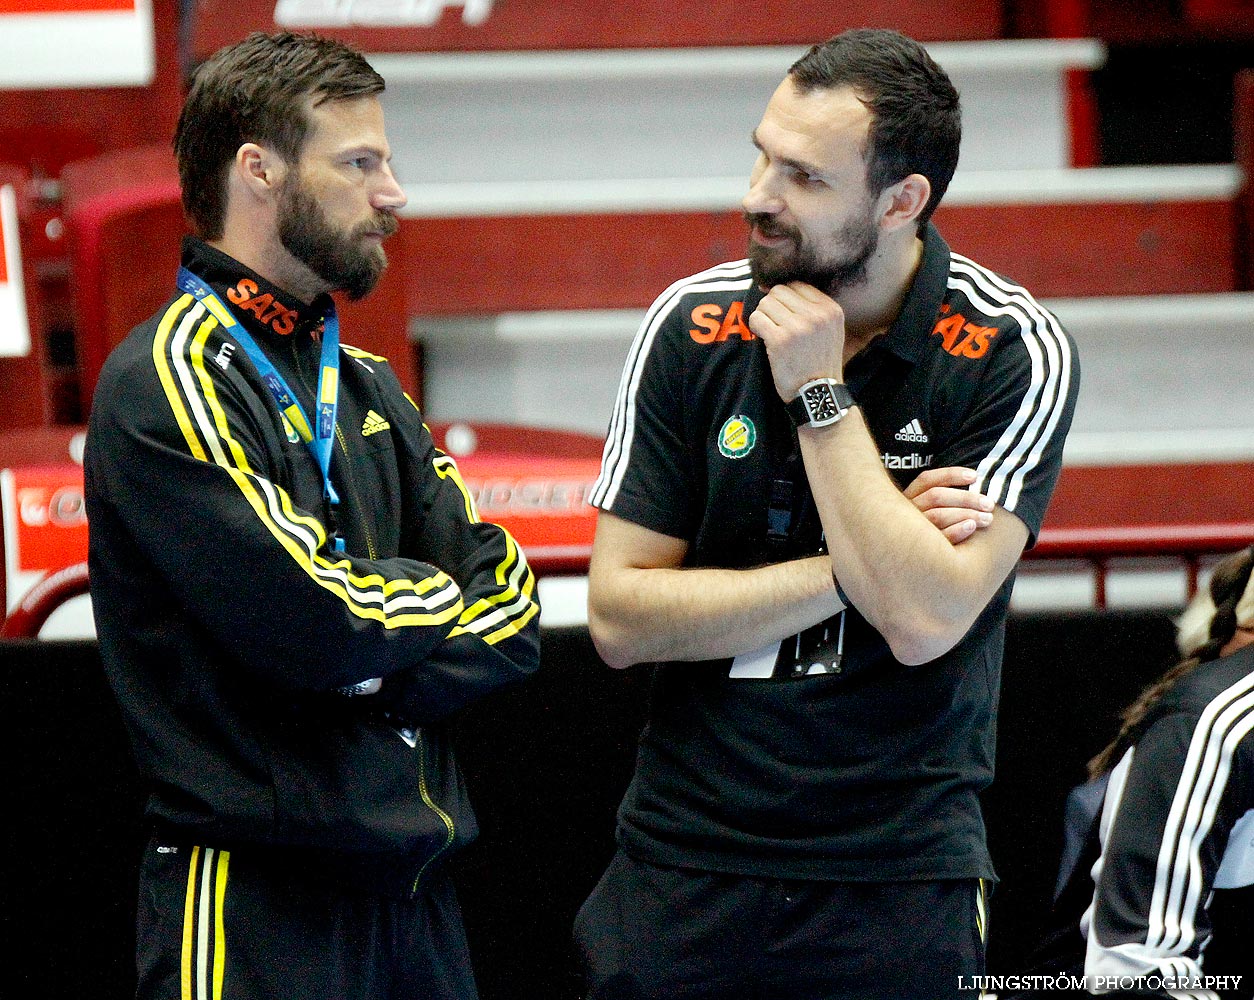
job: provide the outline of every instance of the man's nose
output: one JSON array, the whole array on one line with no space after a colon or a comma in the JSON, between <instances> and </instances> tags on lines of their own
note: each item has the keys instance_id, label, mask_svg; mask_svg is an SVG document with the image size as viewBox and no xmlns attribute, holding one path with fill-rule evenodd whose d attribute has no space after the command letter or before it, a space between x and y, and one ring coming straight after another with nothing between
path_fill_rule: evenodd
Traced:
<instances>
[{"instance_id":1,"label":"man's nose","mask_svg":"<svg viewBox=\"0 0 1254 1000\"><path fill-rule=\"evenodd\" d=\"M383 181L373 195L371 204L378 209L384 209L394 212L398 211L407 204L408 198L395 176L389 164L384 163L382 169Z\"/></svg>"},{"instance_id":2,"label":"man's nose","mask_svg":"<svg viewBox=\"0 0 1254 1000\"><path fill-rule=\"evenodd\" d=\"M782 210L783 202L778 193L775 172L768 167L753 172L748 190L742 199L742 207L745 212L753 214L776 214Z\"/></svg>"}]
</instances>

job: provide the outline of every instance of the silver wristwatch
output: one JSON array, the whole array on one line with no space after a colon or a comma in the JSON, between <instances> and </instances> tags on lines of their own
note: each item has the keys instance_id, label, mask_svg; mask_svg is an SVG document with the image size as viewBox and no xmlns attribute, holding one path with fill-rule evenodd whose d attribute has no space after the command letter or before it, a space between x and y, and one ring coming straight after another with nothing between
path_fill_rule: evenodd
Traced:
<instances>
[{"instance_id":1,"label":"silver wristwatch","mask_svg":"<svg viewBox=\"0 0 1254 1000\"><path fill-rule=\"evenodd\" d=\"M839 422L856 402L847 386L831 378L819 378L810 381L801 386L799 395L785 406L787 411L795 426L823 427Z\"/></svg>"}]
</instances>

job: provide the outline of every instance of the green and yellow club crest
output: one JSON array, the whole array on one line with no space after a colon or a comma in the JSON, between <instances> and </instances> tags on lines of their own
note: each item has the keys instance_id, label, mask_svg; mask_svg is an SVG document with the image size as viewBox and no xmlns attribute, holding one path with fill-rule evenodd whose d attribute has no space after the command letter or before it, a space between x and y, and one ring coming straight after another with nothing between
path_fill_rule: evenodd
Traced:
<instances>
[{"instance_id":1,"label":"green and yellow club crest","mask_svg":"<svg viewBox=\"0 0 1254 1000\"><path fill-rule=\"evenodd\" d=\"M734 415L725 421L719 432L718 447L721 454L729 459L742 459L755 447L757 432L754 424L749 417L742 415Z\"/></svg>"}]
</instances>

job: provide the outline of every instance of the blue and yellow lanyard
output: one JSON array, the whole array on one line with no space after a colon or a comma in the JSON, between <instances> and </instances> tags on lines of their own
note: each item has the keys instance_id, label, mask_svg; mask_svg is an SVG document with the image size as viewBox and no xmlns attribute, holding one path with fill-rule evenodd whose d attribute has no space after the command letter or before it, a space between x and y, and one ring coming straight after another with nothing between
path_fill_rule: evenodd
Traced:
<instances>
[{"instance_id":1,"label":"blue and yellow lanyard","mask_svg":"<svg viewBox=\"0 0 1254 1000\"><path fill-rule=\"evenodd\" d=\"M311 425L297 397L249 332L234 316L231 310L209 287L207 283L185 267L180 267L177 279L178 287L202 303L229 334L246 352L261 376L279 409L312 453L322 473L325 498L333 510L339 501L330 479L330 466L333 448L338 400L339 349L339 327L334 305L328 301L321 346L320 371L316 395L317 419L316 427ZM344 552L344 540L333 530L331 539L333 550Z\"/></svg>"}]
</instances>

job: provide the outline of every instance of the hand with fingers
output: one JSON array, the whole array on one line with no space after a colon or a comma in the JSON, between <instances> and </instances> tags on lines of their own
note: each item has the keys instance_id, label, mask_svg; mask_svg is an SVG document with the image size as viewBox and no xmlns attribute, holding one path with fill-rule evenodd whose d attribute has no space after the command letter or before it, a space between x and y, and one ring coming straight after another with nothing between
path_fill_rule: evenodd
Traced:
<instances>
[{"instance_id":1,"label":"hand with fingers","mask_svg":"<svg viewBox=\"0 0 1254 1000\"><path fill-rule=\"evenodd\" d=\"M993 500L968 488L976 479L976 471L962 467L945 467L923 471L904 491L905 495L952 544L957 545L969 538L979 529L988 527L992 522Z\"/></svg>"},{"instance_id":2,"label":"hand with fingers","mask_svg":"<svg viewBox=\"0 0 1254 1000\"><path fill-rule=\"evenodd\" d=\"M845 335L844 311L837 302L814 286L798 281L772 286L749 319L749 328L765 343L776 389L787 403L797 396L802 385L815 378L830 377L843 382L843 358Z\"/></svg>"}]
</instances>

